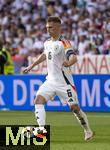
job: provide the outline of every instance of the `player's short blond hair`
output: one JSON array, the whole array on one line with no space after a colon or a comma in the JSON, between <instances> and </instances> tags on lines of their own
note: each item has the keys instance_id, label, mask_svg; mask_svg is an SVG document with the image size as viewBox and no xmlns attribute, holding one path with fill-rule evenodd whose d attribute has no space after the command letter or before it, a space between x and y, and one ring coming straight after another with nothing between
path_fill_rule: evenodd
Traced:
<instances>
[{"instance_id":1,"label":"player's short blond hair","mask_svg":"<svg viewBox=\"0 0 110 150\"><path fill-rule=\"evenodd\" d=\"M53 22L61 24L61 19L59 17L55 16L49 16L47 19L47 24L49 22Z\"/></svg>"}]
</instances>

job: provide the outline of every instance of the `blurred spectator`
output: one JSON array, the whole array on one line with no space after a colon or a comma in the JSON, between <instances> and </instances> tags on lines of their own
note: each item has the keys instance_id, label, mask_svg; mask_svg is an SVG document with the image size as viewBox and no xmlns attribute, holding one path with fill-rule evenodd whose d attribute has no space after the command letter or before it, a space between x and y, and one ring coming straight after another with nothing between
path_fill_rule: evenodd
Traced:
<instances>
[{"instance_id":1,"label":"blurred spectator","mask_svg":"<svg viewBox=\"0 0 110 150\"><path fill-rule=\"evenodd\" d=\"M97 12L98 6L98 2L97 4L96 0L87 0L86 3L86 8L90 16L92 16Z\"/></svg>"},{"instance_id":2,"label":"blurred spectator","mask_svg":"<svg viewBox=\"0 0 110 150\"><path fill-rule=\"evenodd\" d=\"M106 54L110 54L110 32L108 32L105 34L104 41L104 48L103 53Z\"/></svg>"},{"instance_id":3,"label":"blurred spectator","mask_svg":"<svg viewBox=\"0 0 110 150\"><path fill-rule=\"evenodd\" d=\"M3 48L3 43L1 39L0 40L0 74L4 74L4 65L6 64L7 60L7 54L5 50Z\"/></svg>"},{"instance_id":4,"label":"blurred spectator","mask_svg":"<svg viewBox=\"0 0 110 150\"><path fill-rule=\"evenodd\" d=\"M12 50L10 46L10 43L8 42L7 41L4 45L3 49L6 51L7 56L7 60L4 66L4 74L6 75L10 75L14 74L14 67L11 54L11 50Z\"/></svg>"},{"instance_id":5,"label":"blurred spectator","mask_svg":"<svg viewBox=\"0 0 110 150\"><path fill-rule=\"evenodd\" d=\"M9 47L9 43L7 41L4 45L3 43L0 39L0 74L6 74L4 75L10 74L14 74L14 68L11 56L11 52Z\"/></svg>"},{"instance_id":6,"label":"blurred spectator","mask_svg":"<svg viewBox=\"0 0 110 150\"><path fill-rule=\"evenodd\" d=\"M55 0L46 0L46 3L48 15L54 15L55 13L55 9L54 8L55 4Z\"/></svg>"},{"instance_id":7,"label":"blurred spectator","mask_svg":"<svg viewBox=\"0 0 110 150\"><path fill-rule=\"evenodd\" d=\"M103 39L101 38L97 38L95 42L95 47L99 53L99 54L103 54L104 47L103 43Z\"/></svg>"},{"instance_id":8,"label":"blurred spectator","mask_svg":"<svg viewBox=\"0 0 110 150\"><path fill-rule=\"evenodd\" d=\"M82 33L80 33L79 38L78 51L79 49L79 55L84 55L87 51L89 44L87 40L86 34Z\"/></svg>"}]
</instances>

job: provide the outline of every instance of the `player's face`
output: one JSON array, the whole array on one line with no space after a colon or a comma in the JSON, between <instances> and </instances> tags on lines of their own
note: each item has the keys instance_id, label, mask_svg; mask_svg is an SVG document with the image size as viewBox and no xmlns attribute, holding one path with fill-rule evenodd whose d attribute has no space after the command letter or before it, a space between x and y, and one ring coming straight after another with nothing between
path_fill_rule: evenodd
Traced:
<instances>
[{"instance_id":1,"label":"player's face","mask_svg":"<svg viewBox=\"0 0 110 150\"><path fill-rule=\"evenodd\" d=\"M52 37L56 36L60 34L60 26L62 26L58 23L52 22L48 22L46 25L47 31L51 37Z\"/></svg>"}]
</instances>

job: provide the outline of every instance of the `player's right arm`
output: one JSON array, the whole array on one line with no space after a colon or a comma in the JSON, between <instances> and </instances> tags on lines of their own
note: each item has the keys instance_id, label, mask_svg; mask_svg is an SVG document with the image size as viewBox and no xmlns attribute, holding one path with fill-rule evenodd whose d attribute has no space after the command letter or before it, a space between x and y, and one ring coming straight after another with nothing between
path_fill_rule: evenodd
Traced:
<instances>
[{"instance_id":1,"label":"player's right arm","mask_svg":"<svg viewBox=\"0 0 110 150\"><path fill-rule=\"evenodd\" d=\"M37 65L46 60L46 56L45 53L42 53L34 62L23 70L23 73L27 73L33 68Z\"/></svg>"}]
</instances>

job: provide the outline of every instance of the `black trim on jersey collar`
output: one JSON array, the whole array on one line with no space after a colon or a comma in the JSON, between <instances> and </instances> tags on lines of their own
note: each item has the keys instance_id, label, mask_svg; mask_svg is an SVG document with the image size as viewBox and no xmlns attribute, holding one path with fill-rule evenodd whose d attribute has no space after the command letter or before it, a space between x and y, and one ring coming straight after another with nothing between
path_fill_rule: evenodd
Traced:
<instances>
[{"instance_id":1,"label":"black trim on jersey collar","mask_svg":"<svg viewBox=\"0 0 110 150\"><path fill-rule=\"evenodd\" d=\"M59 42L60 41L65 39L63 35L62 34L59 38Z\"/></svg>"}]
</instances>

